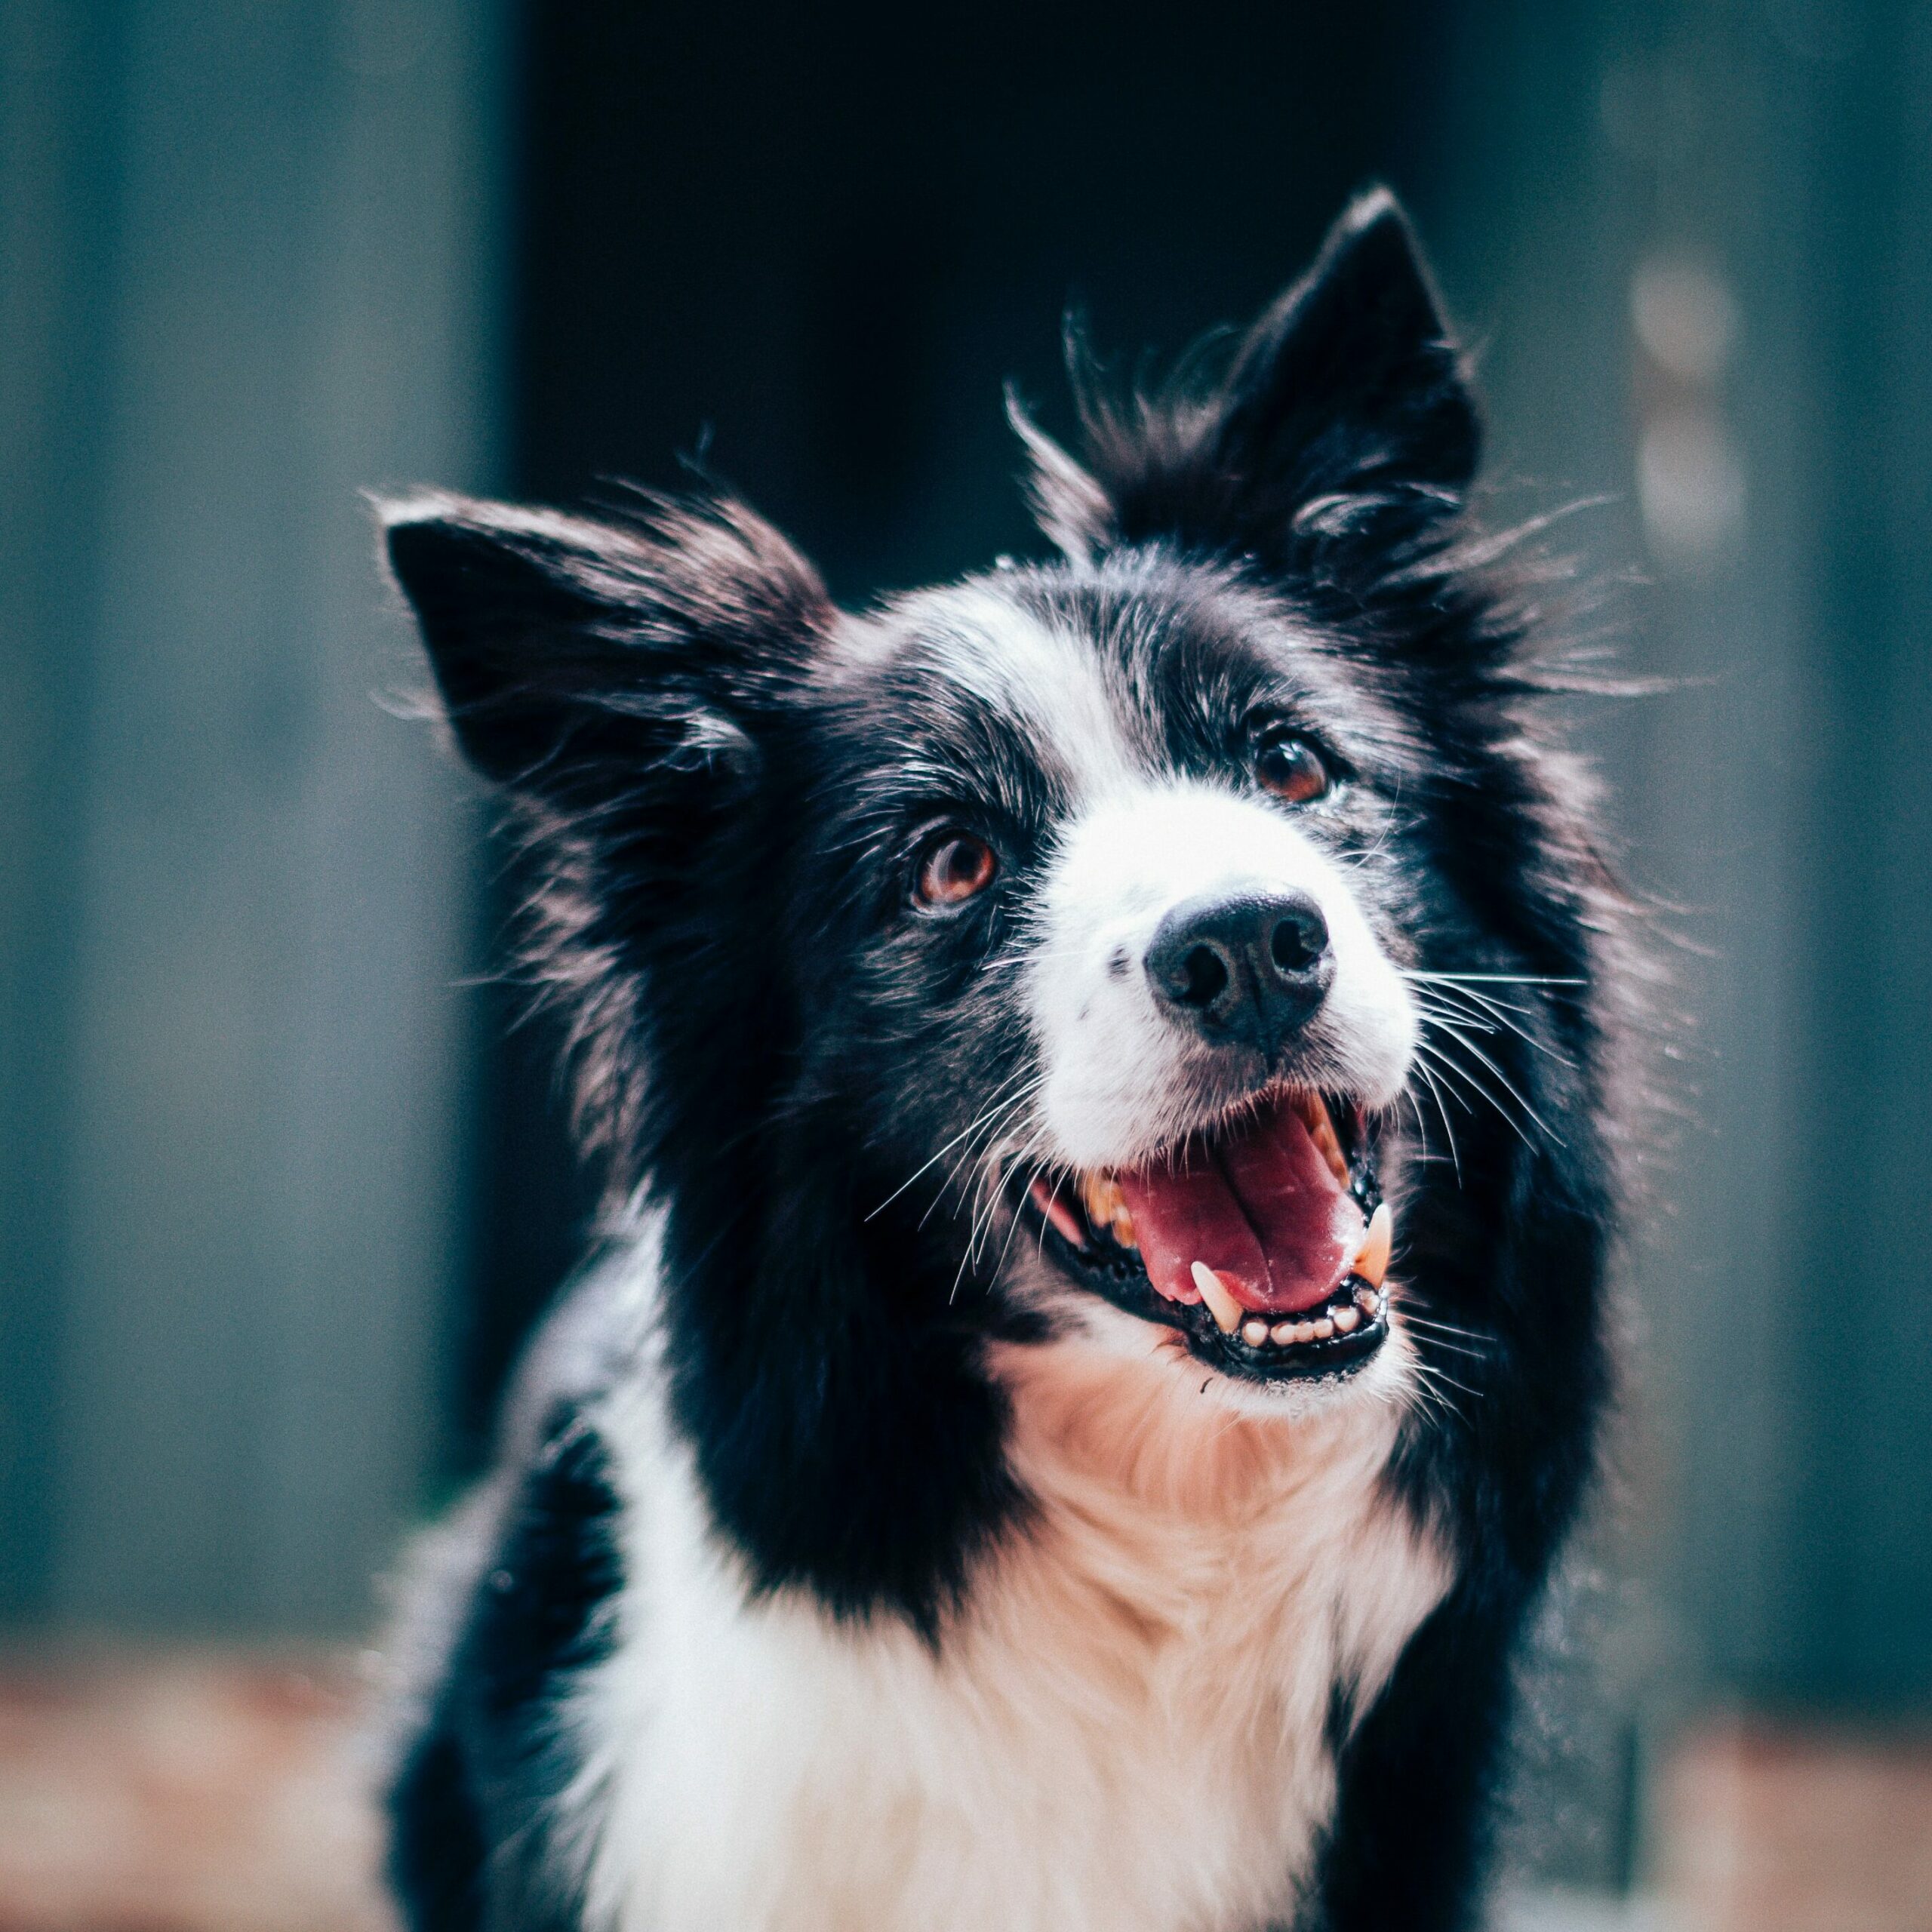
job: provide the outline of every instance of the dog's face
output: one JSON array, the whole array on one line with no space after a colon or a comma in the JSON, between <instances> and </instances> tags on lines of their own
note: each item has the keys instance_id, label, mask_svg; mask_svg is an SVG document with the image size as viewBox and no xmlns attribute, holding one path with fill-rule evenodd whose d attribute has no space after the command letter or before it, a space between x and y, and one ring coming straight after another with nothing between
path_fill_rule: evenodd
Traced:
<instances>
[{"instance_id":1,"label":"dog's face","mask_svg":"<svg viewBox=\"0 0 1932 1932\"><path fill-rule=\"evenodd\" d=\"M1117 408L1088 401L1078 463L1019 417L1041 522L1063 555L846 614L780 537L730 500L645 503L608 524L438 497L387 506L391 561L420 620L449 716L471 761L517 797L544 872L531 963L572 1015L587 1112L627 1187L646 1180L669 1209L670 1325L689 1426L775 1574L828 1574L829 1542L866 1578L880 1537L851 1508L804 1531L768 1500L759 1457L820 1457L945 1568L968 1519L996 1508L998 1407L978 1368L986 1339L1080 1332L1268 1403L1388 1379L1392 1278L1454 1288L1474 1227L1518 1211L1512 1104L1568 1060L1521 1054L1584 1016L1466 1004L1457 1032L1444 974L1574 974L1587 963L1576 881L1589 863L1514 709L1510 626L1458 531L1479 438L1462 370L1399 213L1374 196L1345 217L1312 272L1254 325L1212 387ZM1558 1190L1549 1210L1586 1229L1595 1209ZM1443 1132L1425 1149L1421 1106L1434 1105Z\"/></svg>"},{"instance_id":2,"label":"dog's face","mask_svg":"<svg viewBox=\"0 0 1932 1932\"><path fill-rule=\"evenodd\" d=\"M841 632L798 721L789 945L805 1029L803 1081L849 1095L883 1210L905 1204L953 1234L955 1284L998 1293L1146 1354L1146 1323L1172 1339L1174 1361L1258 1384L1342 1379L1372 1359L1385 1337L1389 1221L1377 1175L1377 1141L1411 1073L1417 1020L1406 981L1416 860L1398 813L1411 727L1361 678L1358 647L1308 613L1216 566L1141 553L1086 573L1011 571L905 601Z\"/></svg>"}]
</instances>

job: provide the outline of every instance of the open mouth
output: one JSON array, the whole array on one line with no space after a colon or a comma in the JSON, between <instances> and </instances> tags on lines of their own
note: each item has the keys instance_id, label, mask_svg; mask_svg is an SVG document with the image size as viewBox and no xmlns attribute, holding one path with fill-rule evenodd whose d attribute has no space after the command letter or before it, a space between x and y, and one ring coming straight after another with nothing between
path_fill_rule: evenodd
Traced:
<instances>
[{"instance_id":1,"label":"open mouth","mask_svg":"<svg viewBox=\"0 0 1932 1932\"><path fill-rule=\"evenodd\" d=\"M1214 1128L1190 1137L1164 1158L1142 1168L1034 1177L1020 1204L1051 1257L1074 1278L1127 1312L1176 1331L1198 1358L1229 1375L1265 1382L1341 1377L1361 1367L1386 1340L1392 1218L1377 1181L1374 1126L1355 1103L1306 1089L1275 1088Z\"/></svg>"}]
</instances>

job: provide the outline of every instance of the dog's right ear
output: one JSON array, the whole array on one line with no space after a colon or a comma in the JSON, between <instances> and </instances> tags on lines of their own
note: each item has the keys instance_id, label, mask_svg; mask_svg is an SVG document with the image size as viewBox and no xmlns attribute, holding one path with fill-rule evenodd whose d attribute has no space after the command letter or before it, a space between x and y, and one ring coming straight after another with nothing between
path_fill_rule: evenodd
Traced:
<instances>
[{"instance_id":1,"label":"dog's right ear","mask_svg":"<svg viewBox=\"0 0 1932 1932\"><path fill-rule=\"evenodd\" d=\"M608 523L439 493L379 503L389 568L415 613L451 724L464 754L486 777L522 792L580 805L638 785L648 771L727 766L752 758L755 721L792 682L825 635L835 614L816 573L776 531L731 499L643 500L635 520Z\"/></svg>"}]
</instances>

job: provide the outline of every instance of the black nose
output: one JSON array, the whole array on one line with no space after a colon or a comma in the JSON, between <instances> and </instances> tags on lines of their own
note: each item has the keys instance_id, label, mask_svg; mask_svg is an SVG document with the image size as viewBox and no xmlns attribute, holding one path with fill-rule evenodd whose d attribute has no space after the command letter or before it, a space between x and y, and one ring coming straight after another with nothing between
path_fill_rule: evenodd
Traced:
<instances>
[{"instance_id":1,"label":"black nose","mask_svg":"<svg viewBox=\"0 0 1932 1932\"><path fill-rule=\"evenodd\" d=\"M1306 893L1291 892L1197 898L1174 908L1162 920L1146 954L1146 970L1158 998L1176 1014L1212 1040L1244 1044L1270 1056L1318 1009L1333 979L1334 964L1326 921L1318 905Z\"/></svg>"}]
</instances>

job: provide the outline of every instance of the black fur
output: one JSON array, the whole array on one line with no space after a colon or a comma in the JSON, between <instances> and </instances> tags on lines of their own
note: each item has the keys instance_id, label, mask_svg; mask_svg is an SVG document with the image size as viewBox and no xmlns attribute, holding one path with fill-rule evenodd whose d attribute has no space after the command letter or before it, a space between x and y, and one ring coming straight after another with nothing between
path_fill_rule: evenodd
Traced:
<instances>
[{"instance_id":1,"label":"black fur","mask_svg":"<svg viewBox=\"0 0 1932 1932\"><path fill-rule=\"evenodd\" d=\"M982 1364L987 1337L1038 1334L912 1177L1027 1063L1026 1031L987 962L1012 943L1051 837L1063 782L1021 729L930 677L918 637L832 683L817 672L842 623L803 559L740 504L714 497L594 523L441 497L394 508L388 543L463 751L511 793L547 880L524 954L532 983L568 1015L584 1136L607 1159L614 1202L642 1190L666 1212L662 1327L674 1416L718 1527L761 1588L801 1584L844 1617L902 1617L937 1645L987 1549L1026 1530L1026 1501L1005 1464L1004 1397ZM1263 702L1307 722L1352 781L1328 832L1408 964L1532 977L1483 1050L1506 1105L1446 1108L1402 1211L1403 1264L1431 1318L1466 1332L1417 1331L1438 1399L1406 1427L1390 1483L1455 1550L1458 1579L1370 1710L1337 1709L1340 1798L1308 1909L1309 1927L1426 1932L1471 1922L1516 1639L1585 1490L1607 1382L1601 1288L1615 1198L1613 980L1622 903L1590 841L1586 789L1552 738L1529 644L1534 589L1466 513L1480 436L1464 371L1398 211L1379 194L1349 211L1314 268L1211 373L1165 395L1109 403L1088 385L1077 461L1020 417L1041 520L1065 559L983 579L990 593L1078 628L1136 696L1149 758L1189 772L1226 768L1231 723ZM597 1443L566 1408L480 1555L472 1604L395 1787L396 1886L418 1928L570 1922L570 1898L546 1878L541 1801L562 1780L546 1713L597 1647L618 1565ZM999 841L999 888L944 927L902 918L909 851L936 807ZM1265 639L1283 613L1321 642L1288 661Z\"/></svg>"},{"instance_id":2,"label":"black fur","mask_svg":"<svg viewBox=\"0 0 1932 1932\"><path fill-rule=\"evenodd\" d=\"M472 1926L537 1928L574 1924L575 1903L549 1866L550 1808L576 1766L557 1727L556 1702L574 1675L607 1655L610 1635L601 1611L622 1581L614 1523L617 1508L596 1436L568 1411L553 1423L495 1532L488 1568L478 1580L431 1715L410 1746L394 1789L391 1879L422 1925L448 1932Z\"/></svg>"}]
</instances>

